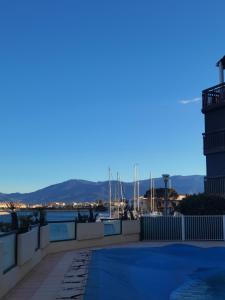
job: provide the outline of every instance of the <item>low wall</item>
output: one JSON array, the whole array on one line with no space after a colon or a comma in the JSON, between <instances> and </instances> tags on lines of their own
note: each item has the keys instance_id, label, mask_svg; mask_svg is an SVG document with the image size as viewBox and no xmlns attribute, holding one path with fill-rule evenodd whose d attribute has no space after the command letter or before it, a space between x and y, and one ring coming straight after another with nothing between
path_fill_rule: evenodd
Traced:
<instances>
[{"instance_id":1,"label":"low wall","mask_svg":"<svg viewBox=\"0 0 225 300\"><path fill-rule=\"evenodd\" d=\"M103 238L104 236L104 224L100 222L96 222L98 223L77 223L77 240L80 241L85 240L89 240Z\"/></svg>"},{"instance_id":2,"label":"low wall","mask_svg":"<svg viewBox=\"0 0 225 300\"><path fill-rule=\"evenodd\" d=\"M140 238L139 231L140 224L136 221L123 221L122 228L122 234L106 236L104 236L104 223L78 223L77 225L76 240L72 240L49 243L49 225L40 227L40 248L37 250L37 228L26 233L20 234L17 235L17 265L3 274L3 260L4 256L3 251L3 242L0 241L0 299L9 291L29 272L45 257L45 255L57 252L75 250L89 248L96 248L133 242L137 242Z\"/></svg>"},{"instance_id":3,"label":"low wall","mask_svg":"<svg viewBox=\"0 0 225 300\"><path fill-rule=\"evenodd\" d=\"M3 250L4 252L3 244L4 243L0 242L0 282L1 284L3 273Z\"/></svg>"},{"instance_id":4,"label":"low wall","mask_svg":"<svg viewBox=\"0 0 225 300\"><path fill-rule=\"evenodd\" d=\"M39 228L35 227L31 230L25 233L17 235L17 243L16 241L17 249L17 265L9 270L5 273L3 273L3 263L2 259L4 258L2 250L2 244L4 243L0 242L0 298L2 297L11 289L29 272L42 260L47 253L47 247L49 244L49 225L40 227L40 247L41 248L37 249L39 242Z\"/></svg>"},{"instance_id":5,"label":"low wall","mask_svg":"<svg viewBox=\"0 0 225 300\"><path fill-rule=\"evenodd\" d=\"M24 264L32 258L35 252L36 244L36 232L33 230L30 231L22 234L19 234L17 237L17 264L20 266L24 265Z\"/></svg>"},{"instance_id":6,"label":"low wall","mask_svg":"<svg viewBox=\"0 0 225 300\"><path fill-rule=\"evenodd\" d=\"M97 248L106 246L110 246L129 243L132 242L138 242L140 239L139 234L134 234L132 235L128 235L126 236L122 235L118 235L104 236L106 237L100 239L84 240L80 241L74 240L70 241L58 242L51 243L48 247L48 253L55 253L65 251L77 250L81 249L90 248Z\"/></svg>"},{"instance_id":7,"label":"low wall","mask_svg":"<svg viewBox=\"0 0 225 300\"><path fill-rule=\"evenodd\" d=\"M122 222L122 234L125 235L140 234L140 229L141 231L140 224L140 220L125 220L123 221Z\"/></svg>"},{"instance_id":8,"label":"low wall","mask_svg":"<svg viewBox=\"0 0 225 300\"><path fill-rule=\"evenodd\" d=\"M38 250L33 254L32 258L21 266L17 266L12 269L6 273L2 275L2 277L0 283L0 298L2 297L9 291L28 273L39 263L46 254L47 253L40 250Z\"/></svg>"},{"instance_id":9,"label":"low wall","mask_svg":"<svg viewBox=\"0 0 225 300\"><path fill-rule=\"evenodd\" d=\"M40 248L43 249L47 247L49 245L50 241L50 236L49 225L44 225L46 226L41 226L40 229Z\"/></svg>"}]
</instances>

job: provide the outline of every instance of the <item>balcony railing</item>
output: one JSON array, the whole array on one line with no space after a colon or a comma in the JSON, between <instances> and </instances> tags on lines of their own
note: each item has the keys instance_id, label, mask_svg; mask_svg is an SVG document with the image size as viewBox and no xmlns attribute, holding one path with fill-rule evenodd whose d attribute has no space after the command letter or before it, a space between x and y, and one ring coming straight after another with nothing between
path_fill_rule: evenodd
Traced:
<instances>
[{"instance_id":1,"label":"balcony railing","mask_svg":"<svg viewBox=\"0 0 225 300\"><path fill-rule=\"evenodd\" d=\"M225 176L219 176L211 177L207 176L209 177L205 177L204 184L205 188L205 192L209 194L218 194L224 196L225 194Z\"/></svg>"},{"instance_id":2,"label":"balcony railing","mask_svg":"<svg viewBox=\"0 0 225 300\"><path fill-rule=\"evenodd\" d=\"M204 151L204 155L211 154L209 153L224 152L225 150L225 130L220 130L220 131L209 133L204 133L203 136Z\"/></svg>"},{"instance_id":3,"label":"balcony railing","mask_svg":"<svg viewBox=\"0 0 225 300\"><path fill-rule=\"evenodd\" d=\"M221 83L223 84L220 84L205 90L203 90L202 95L202 112L204 113L209 110L217 108L221 106L225 105L225 83Z\"/></svg>"}]
</instances>

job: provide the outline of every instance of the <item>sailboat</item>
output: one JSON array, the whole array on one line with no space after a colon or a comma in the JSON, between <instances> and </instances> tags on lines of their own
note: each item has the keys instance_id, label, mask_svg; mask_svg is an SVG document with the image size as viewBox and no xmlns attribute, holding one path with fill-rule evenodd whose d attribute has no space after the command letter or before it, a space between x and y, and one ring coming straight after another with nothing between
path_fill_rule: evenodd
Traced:
<instances>
[{"instance_id":1,"label":"sailboat","mask_svg":"<svg viewBox=\"0 0 225 300\"><path fill-rule=\"evenodd\" d=\"M140 186L139 178L138 174L137 165L136 163L134 166L134 182L133 199L133 214L135 218L139 217L140 215L140 194L139 190Z\"/></svg>"},{"instance_id":2,"label":"sailboat","mask_svg":"<svg viewBox=\"0 0 225 300\"><path fill-rule=\"evenodd\" d=\"M143 216L160 216L161 214L161 213L157 211L155 195L155 181L153 177L152 178L152 174L150 171L150 177L149 182L150 182L149 186L150 196L150 212L148 213L143 214Z\"/></svg>"},{"instance_id":3,"label":"sailboat","mask_svg":"<svg viewBox=\"0 0 225 300\"><path fill-rule=\"evenodd\" d=\"M111 174L111 170L109 167L108 171L109 179L108 179L109 195L108 203L109 207L109 211L108 215L103 214L99 214L96 220L98 222L103 221L112 220L114 219L112 215L113 215L112 212L112 191Z\"/></svg>"}]
</instances>

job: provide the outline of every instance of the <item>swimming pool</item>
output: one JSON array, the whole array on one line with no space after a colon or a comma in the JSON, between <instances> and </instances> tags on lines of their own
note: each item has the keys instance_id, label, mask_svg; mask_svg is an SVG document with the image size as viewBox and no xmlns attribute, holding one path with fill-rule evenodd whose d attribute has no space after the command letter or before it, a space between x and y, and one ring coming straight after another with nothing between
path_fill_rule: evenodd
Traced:
<instances>
[{"instance_id":1,"label":"swimming pool","mask_svg":"<svg viewBox=\"0 0 225 300\"><path fill-rule=\"evenodd\" d=\"M95 250L92 254L92 259L89 268L89 274L84 299L89 300L131 300L136 299L147 300L179 300L183 299L202 300L218 300L225 299L225 248L220 247L210 248L203 248L187 245L178 244L160 247L118 248Z\"/></svg>"}]
</instances>

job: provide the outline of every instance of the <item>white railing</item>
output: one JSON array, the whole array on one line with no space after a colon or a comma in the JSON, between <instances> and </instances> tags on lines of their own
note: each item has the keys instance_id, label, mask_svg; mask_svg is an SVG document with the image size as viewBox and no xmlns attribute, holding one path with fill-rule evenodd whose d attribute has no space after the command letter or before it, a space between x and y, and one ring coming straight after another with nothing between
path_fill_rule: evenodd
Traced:
<instances>
[{"instance_id":1,"label":"white railing","mask_svg":"<svg viewBox=\"0 0 225 300\"><path fill-rule=\"evenodd\" d=\"M142 240L150 240L173 241L179 241L183 240L192 241L196 241L225 240L225 216L210 216L181 216L177 217L169 216L160 216L154 217L150 216L146 217L142 217L141 222L141 232Z\"/></svg>"},{"instance_id":2,"label":"white railing","mask_svg":"<svg viewBox=\"0 0 225 300\"><path fill-rule=\"evenodd\" d=\"M184 217L185 223L184 221L185 231L185 240L223 240L224 238L223 225L223 216L186 216Z\"/></svg>"}]
</instances>

